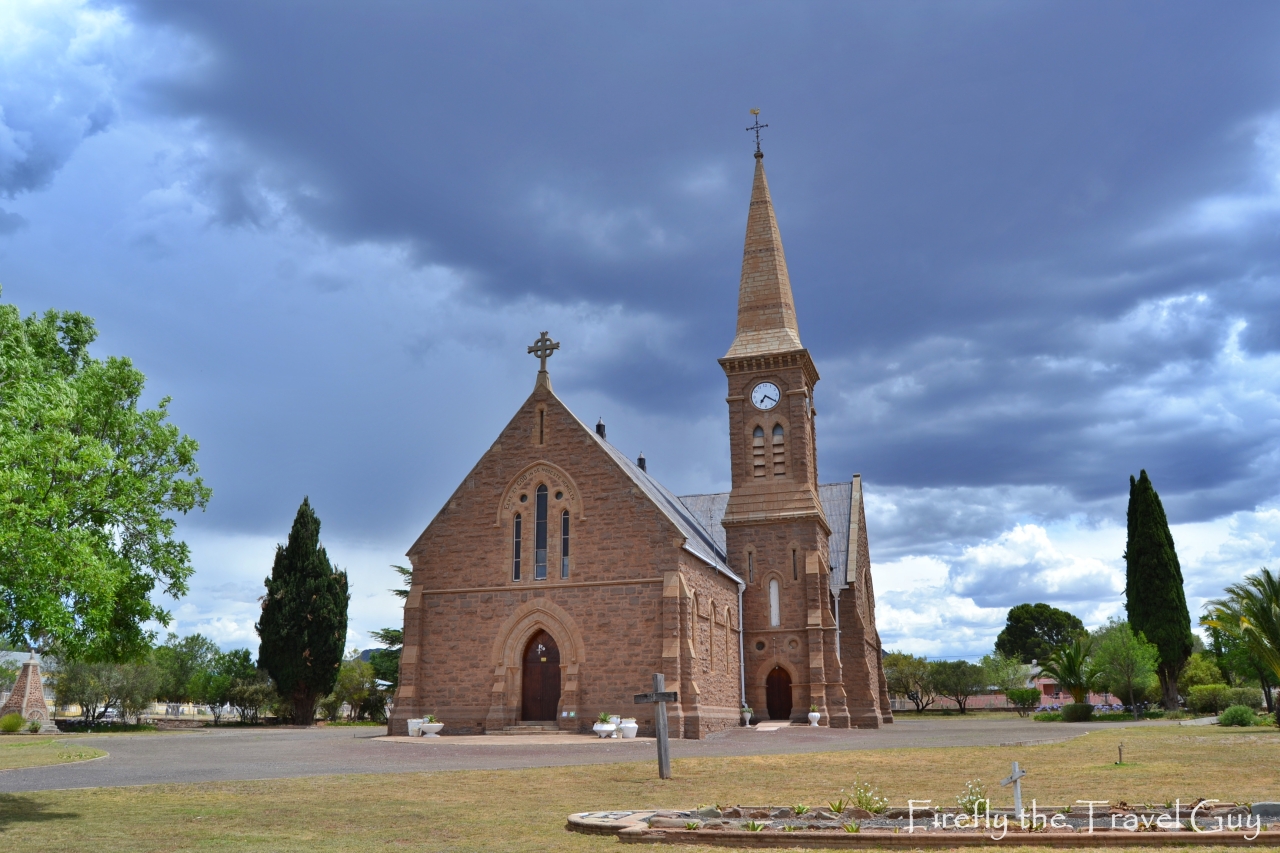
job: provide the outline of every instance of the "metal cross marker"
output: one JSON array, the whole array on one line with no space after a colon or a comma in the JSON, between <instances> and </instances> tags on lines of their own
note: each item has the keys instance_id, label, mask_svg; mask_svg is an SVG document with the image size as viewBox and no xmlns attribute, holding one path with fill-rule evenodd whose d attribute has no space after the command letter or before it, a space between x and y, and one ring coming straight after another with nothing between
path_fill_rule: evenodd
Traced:
<instances>
[{"instance_id":1,"label":"metal cross marker","mask_svg":"<svg viewBox=\"0 0 1280 853\"><path fill-rule=\"evenodd\" d=\"M1024 816L1020 780L1027 775L1025 771L1019 768L1018 762L1012 762L1012 773L999 783L1003 786L1013 785L1014 793L1014 802L1016 815L1020 821Z\"/></svg>"},{"instance_id":2,"label":"metal cross marker","mask_svg":"<svg viewBox=\"0 0 1280 853\"><path fill-rule=\"evenodd\" d=\"M540 358L540 372L545 374L547 358L551 356L554 351L559 349L560 344L551 340L548 336L548 332L544 331L534 345L528 347L528 353L533 354Z\"/></svg>"},{"instance_id":3,"label":"metal cross marker","mask_svg":"<svg viewBox=\"0 0 1280 853\"><path fill-rule=\"evenodd\" d=\"M760 139L759 129L768 127L768 124L760 124L759 119L760 110L756 108L752 108L750 112L754 117L754 125L746 128L747 131L754 131L756 140L756 151L757 155L761 154Z\"/></svg>"},{"instance_id":4,"label":"metal cross marker","mask_svg":"<svg viewBox=\"0 0 1280 853\"><path fill-rule=\"evenodd\" d=\"M671 779L666 702L678 702L678 692L665 692L665 675L656 672L653 676L653 692L634 695L634 704L656 704L655 715L656 736L660 779Z\"/></svg>"}]
</instances>

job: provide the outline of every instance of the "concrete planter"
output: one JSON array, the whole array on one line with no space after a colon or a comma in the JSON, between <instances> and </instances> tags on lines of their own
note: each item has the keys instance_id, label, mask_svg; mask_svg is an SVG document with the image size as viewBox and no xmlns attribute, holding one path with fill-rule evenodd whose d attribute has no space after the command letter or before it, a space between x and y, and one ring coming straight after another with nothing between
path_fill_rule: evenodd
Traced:
<instances>
[{"instance_id":1,"label":"concrete planter","mask_svg":"<svg viewBox=\"0 0 1280 853\"><path fill-rule=\"evenodd\" d=\"M439 733L442 729L444 724L440 722L429 723L423 722L421 726L421 735L424 737L439 737Z\"/></svg>"}]
</instances>

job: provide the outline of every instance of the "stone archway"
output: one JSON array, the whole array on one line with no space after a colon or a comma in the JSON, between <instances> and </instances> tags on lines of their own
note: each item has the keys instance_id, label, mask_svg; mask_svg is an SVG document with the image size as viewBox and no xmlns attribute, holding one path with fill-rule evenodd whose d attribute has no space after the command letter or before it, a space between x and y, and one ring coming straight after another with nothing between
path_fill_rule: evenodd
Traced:
<instances>
[{"instance_id":1,"label":"stone archway","mask_svg":"<svg viewBox=\"0 0 1280 853\"><path fill-rule=\"evenodd\" d=\"M560 651L550 634L542 629L529 640L523 656L520 716L521 721L553 722L557 720L561 690Z\"/></svg>"},{"instance_id":2,"label":"stone archway","mask_svg":"<svg viewBox=\"0 0 1280 853\"><path fill-rule=\"evenodd\" d=\"M790 719L793 705L792 694L792 683L791 674L781 666L775 666L766 677L765 684L768 717L772 720Z\"/></svg>"},{"instance_id":3,"label":"stone archway","mask_svg":"<svg viewBox=\"0 0 1280 853\"><path fill-rule=\"evenodd\" d=\"M515 724L523 715L521 709L524 691L525 656L537 636L545 633L559 653L559 708L545 720L555 719L563 729L578 730L578 679L580 666L585 662L585 646L580 628L565 609L545 598L536 598L517 607L505 620L495 636L491 661L494 668L494 682L491 693L491 704L485 725L487 731L496 731Z\"/></svg>"}]
</instances>

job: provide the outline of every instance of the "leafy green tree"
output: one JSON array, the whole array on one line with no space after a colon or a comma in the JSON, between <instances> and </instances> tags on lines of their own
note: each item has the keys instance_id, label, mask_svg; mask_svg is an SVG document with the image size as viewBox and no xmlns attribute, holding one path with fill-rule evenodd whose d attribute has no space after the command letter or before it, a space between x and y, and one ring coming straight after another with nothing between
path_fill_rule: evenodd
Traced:
<instances>
[{"instance_id":1,"label":"leafy green tree","mask_svg":"<svg viewBox=\"0 0 1280 853\"><path fill-rule=\"evenodd\" d=\"M1179 675L1178 682L1179 691L1185 696L1192 687L1209 684L1224 684L1225 680L1222 672L1216 664L1211 655L1204 653L1193 653L1188 659Z\"/></svg>"},{"instance_id":2,"label":"leafy green tree","mask_svg":"<svg viewBox=\"0 0 1280 853\"><path fill-rule=\"evenodd\" d=\"M158 698L162 701L184 703L195 699L190 689L191 681L197 674L210 668L219 653L217 645L211 640L198 633L179 638L176 634L170 633L165 643L153 651L152 660L161 672L161 680L158 691Z\"/></svg>"},{"instance_id":3,"label":"leafy green tree","mask_svg":"<svg viewBox=\"0 0 1280 853\"><path fill-rule=\"evenodd\" d=\"M1093 643L1092 638L1086 634L1075 637L1070 643L1055 650L1048 659L1040 663L1041 671L1044 675L1054 679L1060 689L1070 693L1076 705L1088 703L1089 694L1095 689L1098 677L1090 659Z\"/></svg>"},{"instance_id":4,"label":"leafy green tree","mask_svg":"<svg viewBox=\"0 0 1280 853\"><path fill-rule=\"evenodd\" d=\"M170 614L157 604L160 592L175 598L185 594L192 569L188 547L174 537L176 515L205 507L212 493L196 474L197 443L168 421L169 397L150 410L139 406L146 378L125 358L94 359L87 350L97 336L92 319L76 312L51 312L22 319L15 305L0 304L0 537L0 634L16 646L53 650L66 659L140 660L155 638L146 623L169 624Z\"/></svg>"},{"instance_id":5,"label":"leafy green tree","mask_svg":"<svg viewBox=\"0 0 1280 853\"><path fill-rule=\"evenodd\" d=\"M154 700L160 679L160 671L149 663L119 663L72 661L58 664L54 669L55 702L60 706L80 705L82 718L87 722L94 722L104 719L114 708L124 719L137 718L144 713Z\"/></svg>"},{"instance_id":6,"label":"leafy green tree","mask_svg":"<svg viewBox=\"0 0 1280 853\"><path fill-rule=\"evenodd\" d=\"M372 719L378 721L385 720L386 692L379 686L374 668L371 663L361 660L358 649L343 662L332 695L340 705L344 703L350 708L350 718L354 720Z\"/></svg>"},{"instance_id":7,"label":"leafy green tree","mask_svg":"<svg viewBox=\"0 0 1280 853\"><path fill-rule=\"evenodd\" d=\"M193 701L208 705L216 726L220 722L224 707L230 703L232 691L237 682L252 681L258 677L258 671L253 665L249 650L241 649L225 653L216 653L206 667L196 672L189 680L187 690Z\"/></svg>"},{"instance_id":8,"label":"leafy green tree","mask_svg":"<svg viewBox=\"0 0 1280 853\"><path fill-rule=\"evenodd\" d=\"M118 685L116 689L118 709L122 718L127 722L131 719L135 722L139 722L141 717L155 700L162 677L160 670L150 662L111 665L114 670Z\"/></svg>"},{"instance_id":9,"label":"leafy green tree","mask_svg":"<svg viewBox=\"0 0 1280 853\"><path fill-rule=\"evenodd\" d=\"M1164 707L1170 711L1179 707L1177 678L1194 647L1180 566L1163 507L1146 471L1142 470L1138 479L1132 478L1127 516L1126 579L1126 606L1129 624L1134 632L1142 634L1157 647L1160 657L1157 672L1162 690Z\"/></svg>"},{"instance_id":10,"label":"leafy green tree","mask_svg":"<svg viewBox=\"0 0 1280 853\"><path fill-rule=\"evenodd\" d=\"M937 695L931 680L929 662L923 657L914 656L903 652L887 652L883 658L883 667L885 674L887 687L890 693L908 698L916 707L917 713L921 714L936 701Z\"/></svg>"},{"instance_id":11,"label":"leafy green tree","mask_svg":"<svg viewBox=\"0 0 1280 853\"><path fill-rule=\"evenodd\" d=\"M260 637L259 663L271 676L281 697L290 704L294 724L312 725L318 700L332 691L342 662L347 628L348 586L346 573L334 569L320 541L320 521L305 497L295 517L286 546L278 546L271 576L266 579L261 618L255 627Z\"/></svg>"},{"instance_id":12,"label":"leafy green tree","mask_svg":"<svg viewBox=\"0 0 1280 853\"><path fill-rule=\"evenodd\" d=\"M1003 656L1017 659L1026 664L1047 659L1054 650L1068 643L1071 639L1085 630L1082 621L1072 614L1044 603L1028 604L1015 605L1008 613L1005 627L996 638L995 651Z\"/></svg>"},{"instance_id":13,"label":"leafy green tree","mask_svg":"<svg viewBox=\"0 0 1280 853\"><path fill-rule=\"evenodd\" d=\"M1114 619L1095 633L1095 649L1092 664L1100 684L1132 708L1135 721L1141 718L1141 699L1156 680L1155 672L1158 661L1158 650L1140 634L1135 635L1127 622Z\"/></svg>"},{"instance_id":14,"label":"leafy green tree","mask_svg":"<svg viewBox=\"0 0 1280 853\"><path fill-rule=\"evenodd\" d=\"M1020 717L1026 717L1039 706L1042 696L1039 688L1032 687L1028 688L1014 688L1006 691L1006 698L1015 708Z\"/></svg>"},{"instance_id":15,"label":"leafy green tree","mask_svg":"<svg viewBox=\"0 0 1280 853\"><path fill-rule=\"evenodd\" d=\"M371 652L369 663L373 666L376 677L389 685L389 690L393 695L398 685L400 658L404 640L402 628L385 628L370 633L374 638L387 647L383 649L376 649ZM404 583L404 587L389 590L402 600L407 598L412 580L412 568L394 565L391 567L399 573Z\"/></svg>"},{"instance_id":16,"label":"leafy green tree","mask_svg":"<svg viewBox=\"0 0 1280 853\"><path fill-rule=\"evenodd\" d=\"M993 654L984 656L980 662L988 687L1007 694L1011 690L1025 688L1030 675L1030 667L1014 657L1008 657L998 651Z\"/></svg>"},{"instance_id":17,"label":"leafy green tree","mask_svg":"<svg viewBox=\"0 0 1280 853\"><path fill-rule=\"evenodd\" d=\"M938 694L956 702L961 714L967 713L967 702L974 696L986 692L987 686L986 673L982 667L963 660L954 661L936 661L930 663L930 679Z\"/></svg>"},{"instance_id":18,"label":"leafy green tree","mask_svg":"<svg viewBox=\"0 0 1280 853\"><path fill-rule=\"evenodd\" d=\"M1209 624L1213 617L1207 609L1200 621L1211 639L1205 652L1211 656L1226 680L1232 687L1244 687L1256 681L1261 689L1268 713L1275 711L1271 689L1277 682L1269 674L1266 667L1254 654L1240 634L1227 631Z\"/></svg>"},{"instance_id":19,"label":"leafy green tree","mask_svg":"<svg viewBox=\"0 0 1280 853\"><path fill-rule=\"evenodd\" d=\"M1248 576L1241 582L1227 587L1223 598L1208 602L1207 607L1211 616L1204 624L1226 632L1240 639L1255 659L1262 664L1264 674L1280 682L1280 576L1263 567L1258 574ZM1276 723L1280 725L1280 709L1275 714Z\"/></svg>"},{"instance_id":20,"label":"leafy green tree","mask_svg":"<svg viewBox=\"0 0 1280 853\"><path fill-rule=\"evenodd\" d=\"M20 666L12 661L6 660L0 660L0 692L7 692L12 689L20 672Z\"/></svg>"},{"instance_id":21,"label":"leafy green tree","mask_svg":"<svg viewBox=\"0 0 1280 853\"><path fill-rule=\"evenodd\" d=\"M279 698L269 678L265 672L256 669L254 677L234 679L228 693L228 703L236 710L239 720L243 723L256 723L260 721L262 710L275 705Z\"/></svg>"}]
</instances>

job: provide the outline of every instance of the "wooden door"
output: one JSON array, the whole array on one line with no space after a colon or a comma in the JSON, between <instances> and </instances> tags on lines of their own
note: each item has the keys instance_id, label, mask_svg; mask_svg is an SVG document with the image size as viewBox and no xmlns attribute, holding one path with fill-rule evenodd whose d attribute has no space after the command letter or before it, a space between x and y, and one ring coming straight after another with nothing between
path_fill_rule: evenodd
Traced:
<instances>
[{"instance_id":1,"label":"wooden door","mask_svg":"<svg viewBox=\"0 0 1280 853\"><path fill-rule=\"evenodd\" d=\"M770 719L789 719L792 711L792 701L791 678L788 672L778 665L768 675L766 679L766 688L767 708Z\"/></svg>"},{"instance_id":2,"label":"wooden door","mask_svg":"<svg viewBox=\"0 0 1280 853\"><path fill-rule=\"evenodd\" d=\"M523 661L521 720L556 722L561 685L560 680L560 664L558 648L549 633L541 631L528 642Z\"/></svg>"}]
</instances>

